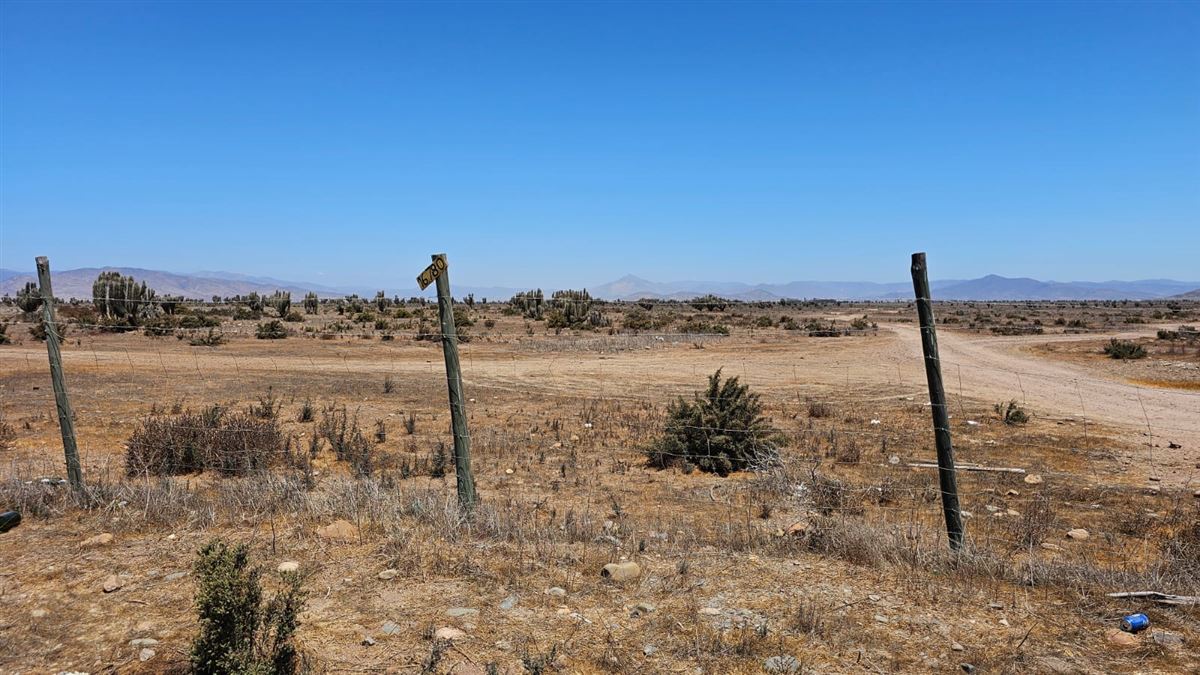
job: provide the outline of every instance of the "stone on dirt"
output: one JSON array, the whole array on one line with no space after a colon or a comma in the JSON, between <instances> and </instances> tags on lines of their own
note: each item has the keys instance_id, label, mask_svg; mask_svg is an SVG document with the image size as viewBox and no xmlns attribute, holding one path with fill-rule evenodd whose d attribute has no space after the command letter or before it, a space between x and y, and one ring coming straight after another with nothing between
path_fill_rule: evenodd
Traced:
<instances>
[{"instance_id":1,"label":"stone on dirt","mask_svg":"<svg viewBox=\"0 0 1200 675\"><path fill-rule=\"evenodd\" d=\"M1066 534L1067 538L1075 540L1087 540L1090 535L1087 529L1080 528L1070 529Z\"/></svg>"},{"instance_id":2,"label":"stone on dirt","mask_svg":"<svg viewBox=\"0 0 1200 675\"><path fill-rule=\"evenodd\" d=\"M298 562L294 561L285 561L278 564L277 571L281 573L293 573L298 572L300 566Z\"/></svg>"},{"instance_id":3,"label":"stone on dirt","mask_svg":"<svg viewBox=\"0 0 1200 675\"><path fill-rule=\"evenodd\" d=\"M398 570L394 569L385 569L377 574L378 579L383 580L390 580L394 578L398 575Z\"/></svg>"},{"instance_id":4,"label":"stone on dirt","mask_svg":"<svg viewBox=\"0 0 1200 675\"><path fill-rule=\"evenodd\" d=\"M640 566L635 562L622 562L605 564L601 571L601 576L614 581L624 581L634 579L640 576Z\"/></svg>"},{"instance_id":5,"label":"stone on dirt","mask_svg":"<svg viewBox=\"0 0 1200 675\"><path fill-rule=\"evenodd\" d=\"M1125 647L1134 646L1139 643L1138 637L1133 634L1116 629L1113 629L1108 632L1108 641L1115 645Z\"/></svg>"},{"instance_id":6,"label":"stone on dirt","mask_svg":"<svg viewBox=\"0 0 1200 675\"><path fill-rule=\"evenodd\" d=\"M94 548L107 546L113 543L114 537L111 533L106 532L94 536L84 540L80 545L84 548Z\"/></svg>"},{"instance_id":7,"label":"stone on dirt","mask_svg":"<svg viewBox=\"0 0 1200 675\"><path fill-rule=\"evenodd\" d=\"M109 575L104 581L102 587L104 593L111 593L116 591L123 587L123 582L118 575Z\"/></svg>"},{"instance_id":8,"label":"stone on dirt","mask_svg":"<svg viewBox=\"0 0 1200 675\"><path fill-rule=\"evenodd\" d=\"M436 630L433 637L438 640L445 640L452 641L466 637L466 633L463 631L453 627L441 627Z\"/></svg>"},{"instance_id":9,"label":"stone on dirt","mask_svg":"<svg viewBox=\"0 0 1200 675\"><path fill-rule=\"evenodd\" d=\"M351 541L357 538L357 528L347 520L339 519L316 530L317 536L325 540L338 541Z\"/></svg>"}]
</instances>

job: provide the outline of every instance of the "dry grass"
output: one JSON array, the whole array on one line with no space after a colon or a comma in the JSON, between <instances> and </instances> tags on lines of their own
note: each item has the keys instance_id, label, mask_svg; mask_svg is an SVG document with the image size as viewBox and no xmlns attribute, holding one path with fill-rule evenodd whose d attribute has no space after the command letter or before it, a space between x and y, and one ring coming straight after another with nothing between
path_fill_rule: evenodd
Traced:
<instances>
[{"instance_id":1,"label":"dry grass","mask_svg":"<svg viewBox=\"0 0 1200 675\"><path fill-rule=\"evenodd\" d=\"M954 437L960 462L1023 467L1046 481L1027 485L1019 475L960 472L959 480L969 547L954 554L945 545L936 472L906 465L933 456L919 360L897 372L871 365L897 349L887 334L815 339L777 328L694 344L592 334L569 338L525 334L523 318L487 314L497 322L463 350L476 476L483 502L469 517L456 507L440 347L410 340L308 339L257 342L250 333L194 355L187 343L137 335L97 336L66 351L89 489L81 496L42 478L61 474L53 409L41 361L4 360L4 415L15 431L0 485L0 507L21 509L27 522L0 538L6 570L0 617L0 670L161 671L180 661L195 630L188 570L195 549L215 534L248 544L267 566L296 559L313 594L296 638L316 668L462 672L494 664L497 672L668 672L683 666L713 672L760 672L767 657L792 654L806 672L919 672L952 670L965 661L995 672L1036 672L1050 656L1092 670L1186 672L1200 665L1188 651L1115 647L1104 637L1114 618L1135 609L1150 612L1156 628L1199 640L1196 611L1107 599L1106 591L1151 589L1197 595L1197 501L1180 489L1151 490L1121 462L1142 449L1111 428L1032 410L1028 425L1004 426L988 411L997 398L955 400ZM723 365L764 393L765 413L782 433L781 462L764 472L718 476L648 467L639 447L661 429L666 402L703 384L703 375ZM150 407L131 391L194 410L215 402L277 423L287 451L271 468L242 477L207 472L163 477L125 476L121 447ZM638 562L643 574L628 583L601 580L600 567L621 558ZM142 665L128 641L146 636L160 640L155 658ZM353 537L329 540L316 531L338 519L351 522ZM117 535L109 547L81 548L81 541L103 530ZM452 625L468 635L452 644L433 639L435 629ZM98 588L113 573L126 581L115 594ZM356 418L391 430L380 438L356 424ZM1066 529L1088 528L1088 541L1067 540ZM478 615L448 616L451 607L473 607ZM731 326L754 320L725 313Z\"/></svg>"}]
</instances>

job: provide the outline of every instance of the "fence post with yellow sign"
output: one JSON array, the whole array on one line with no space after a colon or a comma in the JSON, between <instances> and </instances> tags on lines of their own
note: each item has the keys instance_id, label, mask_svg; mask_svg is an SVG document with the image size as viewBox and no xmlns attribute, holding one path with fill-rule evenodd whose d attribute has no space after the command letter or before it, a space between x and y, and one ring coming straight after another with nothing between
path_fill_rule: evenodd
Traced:
<instances>
[{"instance_id":1,"label":"fence post with yellow sign","mask_svg":"<svg viewBox=\"0 0 1200 675\"><path fill-rule=\"evenodd\" d=\"M461 507L468 510L473 507L477 500L470 460L470 439L467 422L460 364L457 346L457 338L448 275L448 264L444 253L432 255L432 262L416 279L422 291L432 283L436 283L441 331L441 342L443 347L449 395L458 499Z\"/></svg>"}]
</instances>

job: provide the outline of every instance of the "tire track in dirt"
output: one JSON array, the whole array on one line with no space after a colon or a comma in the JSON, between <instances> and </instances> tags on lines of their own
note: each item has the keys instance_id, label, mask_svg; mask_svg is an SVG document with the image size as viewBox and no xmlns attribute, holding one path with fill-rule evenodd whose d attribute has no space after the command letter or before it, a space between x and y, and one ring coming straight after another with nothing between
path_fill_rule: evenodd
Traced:
<instances>
[{"instance_id":1,"label":"tire track in dirt","mask_svg":"<svg viewBox=\"0 0 1200 675\"><path fill-rule=\"evenodd\" d=\"M1126 438L1146 449L1136 460L1145 464L1134 468L1148 475L1160 476L1165 484L1200 485L1200 396L1194 392L1142 387L1128 382L1109 378L1080 366L1039 357L1023 349L1037 343L1081 339L1078 335L1027 337L979 337L941 330L938 339L944 379L949 390L957 393L960 376L963 396L998 401L1013 399L1027 403L1036 413L1058 415L1104 423L1119 429ZM911 358L921 359L920 332L916 327L896 327L900 343ZM1144 333L1091 334L1089 338L1142 337ZM1172 442L1183 446L1176 449L1166 447Z\"/></svg>"}]
</instances>

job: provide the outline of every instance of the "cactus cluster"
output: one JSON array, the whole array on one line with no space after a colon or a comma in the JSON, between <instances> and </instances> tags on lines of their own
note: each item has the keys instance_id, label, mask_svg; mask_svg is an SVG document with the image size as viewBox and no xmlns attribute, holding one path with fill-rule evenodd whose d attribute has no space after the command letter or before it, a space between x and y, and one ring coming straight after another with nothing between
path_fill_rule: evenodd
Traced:
<instances>
[{"instance_id":1,"label":"cactus cluster","mask_svg":"<svg viewBox=\"0 0 1200 675\"><path fill-rule=\"evenodd\" d=\"M106 271L100 273L93 285L93 302L98 312L110 321L116 320L126 322L136 326L141 318L153 316L157 309L157 300L155 291L147 286L145 282L138 283L132 276L125 276L115 271Z\"/></svg>"},{"instance_id":2,"label":"cactus cluster","mask_svg":"<svg viewBox=\"0 0 1200 675\"><path fill-rule=\"evenodd\" d=\"M594 328L610 326L611 321L595 306L596 302L585 289L581 291L569 290L555 291L550 302L552 311L547 324L553 328L571 328L590 327Z\"/></svg>"},{"instance_id":3,"label":"cactus cluster","mask_svg":"<svg viewBox=\"0 0 1200 675\"><path fill-rule=\"evenodd\" d=\"M320 306L319 299L316 293L310 291L305 294L303 301L303 305L305 313L310 314L319 314L319 308Z\"/></svg>"},{"instance_id":4,"label":"cactus cluster","mask_svg":"<svg viewBox=\"0 0 1200 675\"><path fill-rule=\"evenodd\" d=\"M543 317L544 295L541 289L537 289L530 291L516 293L509 301L509 305L515 309L524 317L528 319L541 320Z\"/></svg>"},{"instance_id":5,"label":"cactus cluster","mask_svg":"<svg viewBox=\"0 0 1200 675\"><path fill-rule=\"evenodd\" d=\"M279 317L285 317L291 309L291 295L289 291L281 291L277 290L270 296L264 299L264 303L274 309Z\"/></svg>"},{"instance_id":6,"label":"cactus cluster","mask_svg":"<svg viewBox=\"0 0 1200 675\"><path fill-rule=\"evenodd\" d=\"M21 311L27 314L34 312L40 307L42 300L39 289L35 283L31 282L27 282L17 293L16 298L16 304Z\"/></svg>"}]
</instances>

